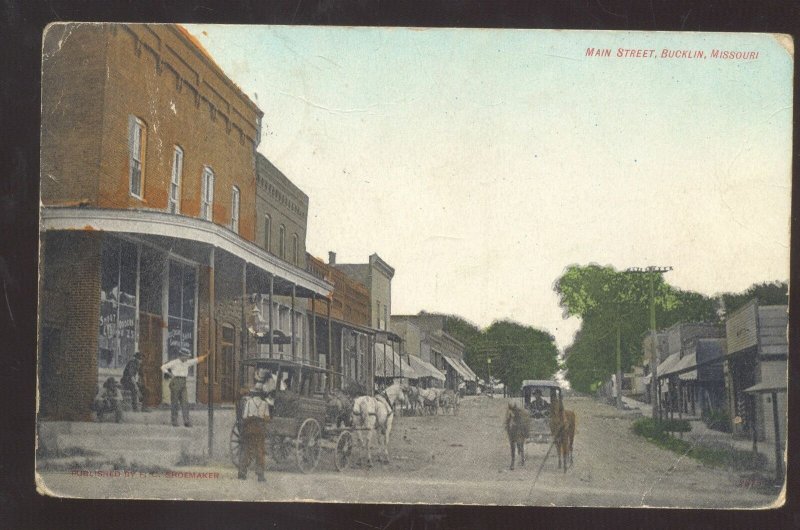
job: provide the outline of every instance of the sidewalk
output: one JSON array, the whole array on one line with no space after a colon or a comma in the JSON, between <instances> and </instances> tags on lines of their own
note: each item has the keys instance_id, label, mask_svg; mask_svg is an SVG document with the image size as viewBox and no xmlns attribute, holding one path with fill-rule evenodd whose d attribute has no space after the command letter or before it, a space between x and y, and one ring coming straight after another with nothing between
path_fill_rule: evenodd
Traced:
<instances>
[{"instance_id":1,"label":"sidewalk","mask_svg":"<svg viewBox=\"0 0 800 530\"><path fill-rule=\"evenodd\" d=\"M235 412L232 405L214 407L214 421L212 455L209 455L208 434L208 409L197 406L190 414L193 427L171 426L170 410L161 408L145 412L126 411L121 424L112 421L96 422L60 422L44 421L39 423L38 434L37 469L44 468L67 469L71 467L82 467L87 464L106 466L111 464L170 469L185 465L230 464L229 450L231 430L235 419Z\"/></svg>"}]
</instances>

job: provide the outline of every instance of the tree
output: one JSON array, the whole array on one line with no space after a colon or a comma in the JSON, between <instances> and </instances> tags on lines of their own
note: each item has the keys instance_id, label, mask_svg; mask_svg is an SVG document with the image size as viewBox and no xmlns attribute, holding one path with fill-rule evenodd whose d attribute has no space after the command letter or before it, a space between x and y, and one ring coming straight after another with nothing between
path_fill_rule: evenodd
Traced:
<instances>
[{"instance_id":1,"label":"tree","mask_svg":"<svg viewBox=\"0 0 800 530\"><path fill-rule=\"evenodd\" d=\"M788 305L788 286L787 282L775 281L754 284L744 291L740 293L726 293L721 295L721 299L723 304L724 314L729 315L737 310L754 298L758 300L759 305Z\"/></svg>"},{"instance_id":2,"label":"tree","mask_svg":"<svg viewBox=\"0 0 800 530\"><path fill-rule=\"evenodd\" d=\"M509 320L494 321L483 333L482 346L488 351L492 352L492 367L493 375L503 381L509 389L518 389L524 379L551 379L558 369L558 350L553 336L547 332Z\"/></svg>"}]
</instances>

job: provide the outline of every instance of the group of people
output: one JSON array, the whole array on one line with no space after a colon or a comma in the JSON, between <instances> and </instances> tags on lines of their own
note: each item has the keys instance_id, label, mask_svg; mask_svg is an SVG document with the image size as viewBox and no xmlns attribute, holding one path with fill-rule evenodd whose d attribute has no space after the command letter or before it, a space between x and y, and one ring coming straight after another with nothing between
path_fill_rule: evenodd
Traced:
<instances>
[{"instance_id":1,"label":"group of people","mask_svg":"<svg viewBox=\"0 0 800 530\"><path fill-rule=\"evenodd\" d=\"M238 472L238 479L246 479L248 469L254 461L257 480L261 482L265 481L266 437L266 427L274 402L274 393L278 385L277 378L269 370L263 369L255 373L255 385L242 399L242 450ZM116 422L121 422L123 415L123 390L130 394L132 411L148 411L144 406L145 387L141 352L137 351L125 366L121 380L118 383L114 377L110 377L104 382L102 390L98 390L92 408L101 422L105 414L112 413ZM191 427L186 382L190 368L204 361L208 355L193 358L189 350L181 350L179 357L164 364L160 368L164 378L169 380L172 426L178 426L178 411L181 411L184 426ZM280 385L283 390L286 386L286 382L282 381Z\"/></svg>"},{"instance_id":2,"label":"group of people","mask_svg":"<svg viewBox=\"0 0 800 530\"><path fill-rule=\"evenodd\" d=\"M146 390L141 352L137 351L126 364L119 383L113 376L107 378L101 391L99 388L92 406L100 422L106 414L113 414L116 422L121 422L123 417L123 404L124 399L122 391L126 391L130 395L131 409L136 412L140 411L147 412L144 402ZM184 426L191 428L186 381L190 368L205 360L209 355L192 358L191 352L182 348L178 358L169 361L161 366L161 370L165 379L169 380L171 410L171 422L173 426L178 426L178 410L181 409Z\"/></svg>"}]
</instances>

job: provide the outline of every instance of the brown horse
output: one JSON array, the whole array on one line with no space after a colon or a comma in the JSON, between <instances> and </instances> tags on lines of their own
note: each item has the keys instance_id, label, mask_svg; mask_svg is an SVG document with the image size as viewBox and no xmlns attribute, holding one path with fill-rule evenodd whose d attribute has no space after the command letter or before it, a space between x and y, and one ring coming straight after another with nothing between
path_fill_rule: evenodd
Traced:
<instances>
[{"instance_id":1,"label":"brown horse","mask_svg":"<svg viewBox=\"0 0 800 530\"><path fill-rule=\"evenodd\" d=\"M505 418L505 429L510 443L511 459L510 469L513 470L515 462L515 447L520 456L520 465L524 466L525 462L524 445L530 433L531 423L530 417L527 411L518 407L515 403L509 403Z\"/></svg>"},{"instance_id":2,"label":"brown horse","mask_svg":"<svg viewBox=\"0 0 800 530\"><path fill-rule=\"evenodd\" d=\"M568 461L570 466L573 462L573 444L576 427L576 416L574 411L564 409L563 404L560 399L553 399L551 405L549 425L558 456L558 468L561 469L563 460L563 464L564 474L567 470Z\"/></svg>"}]
</instances>

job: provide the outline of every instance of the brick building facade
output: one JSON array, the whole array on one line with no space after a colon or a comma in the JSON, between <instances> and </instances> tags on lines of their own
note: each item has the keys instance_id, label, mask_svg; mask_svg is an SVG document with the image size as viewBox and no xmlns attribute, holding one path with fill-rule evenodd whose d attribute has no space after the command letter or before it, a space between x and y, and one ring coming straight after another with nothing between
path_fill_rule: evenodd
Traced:
<instances>
[{"instance_id":1,"label":"brick building facade","mask_svg":"<svg viewBox=\"0 0 800 530\"><path fill-rule=\"evenodd\" d=\"M169 399L158 367L185 347L196 356L208 353L210 359L189 376L190 400L233 400L242 381L235 381L239 359L257 353L249 330L254 299L272 301L278 321L283 313L292 315L281 325L290 335L291 358L305 359L310 349L302 299L327 296L331 286L298 266L266 252L257 243L257 194L256 149L260 135L262 112L230 81L209 56L184 29L171 25L71 24L49 27L44 40L42 87L42 245L40 265L40 411L43 418L77 420L90 418L89 406L100 383L108 376L120 377L125 364L137 350L143 352L147 403L154 406ZM298 245L305 246L305 211L298 219ZM276 344L264 346L272 354Z\"/></svg>"}]
</instances>

